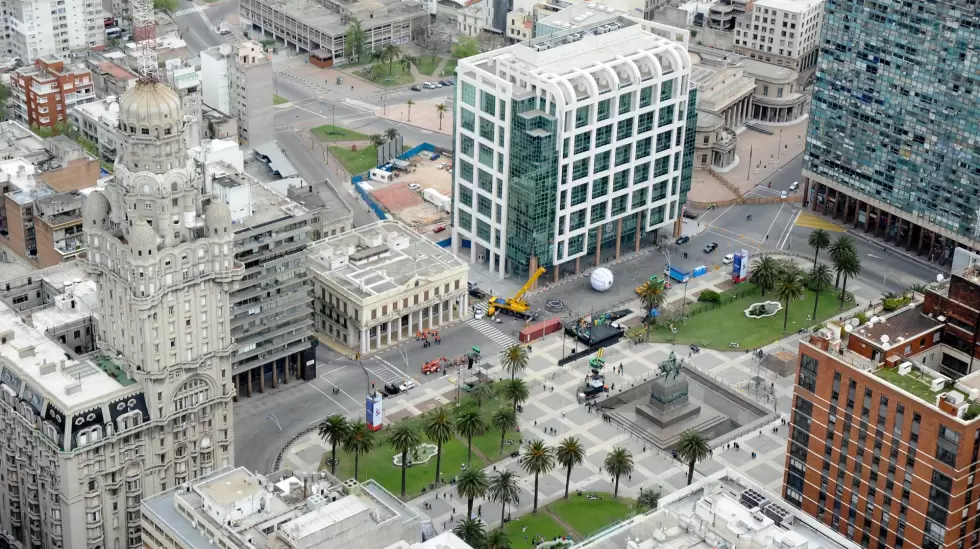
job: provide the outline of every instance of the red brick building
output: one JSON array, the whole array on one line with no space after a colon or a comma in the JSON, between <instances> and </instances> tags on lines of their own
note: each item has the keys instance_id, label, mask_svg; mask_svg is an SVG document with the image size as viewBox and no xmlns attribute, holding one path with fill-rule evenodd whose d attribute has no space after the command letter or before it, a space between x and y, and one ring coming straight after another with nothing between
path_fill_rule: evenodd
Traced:
<instances>
[{"instance_id":1,"label":"red brick building","mask_svg":"<svg viewBox=\"0 0 980 549\"><path fill-rule=\"evenodd\" d=\"M786 500L864 546L876 549L954 549L980 547L980 490L976 476L980 454L980 373L963 376L943 375L950 332L949 313L972 296L980 296L977 270L957 274L946 288L927 293L926 300L848 332L837 326L823 329L801 341L789 436L783 494Z\"/></svg>"},{"instance_id":2,"label":"red brick building","mask_svg":"<svg viewBox=\"0 0 980 549\"><path fill-rule=\"evenodd\" d=\"M58 123L68 120L68 111L75 106L96 100L91 72L80 65L68 65L59 58L47 57L35 59L34 66L24 67L13 72L10 81L11 95L16 101L15 114L30 126L52 127Z\"/></svg>"},{"instance_id":3,"label":"red brick building","mask_svg":"<svg viewBox=\"0 0 980 549\"><path fill-rule=\"evenodd\" d=\"M943 337L944 351L942 359L942 371L948 375L956 376L969 374L980 368L980 347L978 341L980 334L980 269L969 267L952 273L948 282L927 292L925 296L924 311L938 318L942 318L945 324Z\"/></svg>"}]
</instances>

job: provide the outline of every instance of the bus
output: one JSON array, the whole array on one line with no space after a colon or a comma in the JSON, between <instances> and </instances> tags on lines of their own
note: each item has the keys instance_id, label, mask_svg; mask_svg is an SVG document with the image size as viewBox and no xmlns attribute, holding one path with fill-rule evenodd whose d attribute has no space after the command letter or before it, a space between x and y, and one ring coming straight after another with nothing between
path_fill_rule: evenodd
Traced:
<instances>
[{"instance_id":1,"label":"bus","mask_svg":"<svg viewBox=\"0 0 980 549\"><path fill-rule=\"evenodd\" d=\"M122 37L122 30L118 27L110 27L105 29L107 39L118 39Z\"/></svg>"}]
</instances>

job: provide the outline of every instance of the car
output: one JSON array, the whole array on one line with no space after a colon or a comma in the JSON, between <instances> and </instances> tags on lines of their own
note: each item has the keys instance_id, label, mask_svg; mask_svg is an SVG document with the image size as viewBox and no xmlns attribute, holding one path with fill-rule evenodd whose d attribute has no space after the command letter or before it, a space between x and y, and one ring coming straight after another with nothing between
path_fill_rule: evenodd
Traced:
<instances>
[{"instance_id":1,"label":"car","mask_svg":"<svg viewBox=\"0 0 980 549\"><path fill-rule=\"evenodd\" d=\"M393 396L398 394L401 392L398 386L390 383L384 385L382 392L383 396Z\"/></svg>"},{"instance_id":2,"label":"car","mask_svg":"<svg viewBox=\"0 0 980 549\"><path fill-rule=\"evenodd\" d=\"M419 184L415 183L411 183L410 182L409 187L412 191L418 191L422 188L421 187Z\"/></svg>"},{"instance_id":3,"label":"car","mask_svg":"<svg viewBox=\"0 0 980 549\"><path fill-rule=\"evenodd\" d=\"M800 184L799 181L795 181L790 185L789 189L790 191L795 192L799 189Z\"/></svg>"},{"instance_id":4,"label":"car","mask_svg":"<svg viewBox=\"0 0 980 549\"><path fill-rule=\"evenodd\" d=\"M787 191L781 191L780 196L780 198L784 200L787 199L788 195Z\"/></svg>"},{"instance_id":5,"label":"car","mask_svg":"<svg viewBox=\"0 0 980 549\"><path fill-rule=\"evenodd\" d=\"M675 240L675 244L677 245L681 245L686 244L690 240L689 236L681 236Z\"/></svg>"},{"instance_id":6,"label":"car","mask_svg":"<svg viewBox=\"0 0 980 549\"><path fill-rule=\"evenodd\" d=\"M734 258L734 254L730 253L730 254L725 255L723 259L723 264L730 264L733 262Z\"/></svg>"},{"instance_id":7,"label":"car","mask_svg":"<svg viewBox=\"0 0 980 549\"><path fill-rule=\"evenodd\" d=\"M708 254L714 251L718 247L718 243L712 242L704 247L703 252L703 253Z\"/></svg>"},{"instance_id":8,"label":"car","mask_svg":"<svg viewBox=\"0 0 980 549\"><path fill-rule=\"evenodd\" d=\"M433 233L440 233L445 231L446 229L445 225L439 225L433 229Z\"/></svg>"},{"instance_id":9,"label":"car","mask_svg":"<svg viewBox=\"0 0 980 549\"><path fill-rule=\"evenodd\" d=\"M446 79L439 82L442 86L451 86L455 84L455 81L452 79Z\"/></svg>"},{"instance_id":10,"label":"car","mask_svg":"<svg viewBox=\"0 0 980 549\"><path fill-rule=\"evenodd\" d=\"M416 84L417 85L412 85L410 89L413 91L422 91L423 89L424 88L420 85Z\"/></svg>"},{"instance_id":11,"label":"car","mask_svg":"<svg viewBox=\"0 0 980 549\"><path fill-rule=\"evenodd\" d=\"M407 391L416 387L416 383L414 380L408 379L397 388L402 392Z\"/></svg>"},{"instance_id":12,"label":"car","mask_svg":"<svg viewBox=\"0 0 980 549\"><path fill-rule=\"evenodd\" d=\"M432 82L426 82L421 85L425 89L435 89L439 87L439 86Z\"/></svg>"}]
</instances>

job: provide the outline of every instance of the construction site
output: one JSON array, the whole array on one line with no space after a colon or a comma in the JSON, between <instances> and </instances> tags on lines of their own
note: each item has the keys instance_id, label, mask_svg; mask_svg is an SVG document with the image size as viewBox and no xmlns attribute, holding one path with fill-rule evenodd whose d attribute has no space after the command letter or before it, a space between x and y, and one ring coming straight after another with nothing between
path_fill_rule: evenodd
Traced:
<instances>
[{"instance_id":1,"label":"construction site","mask_svg":"<svg viewBox=\"0 0 980 549\"><path fill-rule=\"evenodd\" d=\"M387 214L411 227L429 240L440 241L447 238L451 215L452 171L451 159L426 150L404 160L397 160L386 166L368 172L371 179L358 183Z\"/></svg>"}]
</instances>

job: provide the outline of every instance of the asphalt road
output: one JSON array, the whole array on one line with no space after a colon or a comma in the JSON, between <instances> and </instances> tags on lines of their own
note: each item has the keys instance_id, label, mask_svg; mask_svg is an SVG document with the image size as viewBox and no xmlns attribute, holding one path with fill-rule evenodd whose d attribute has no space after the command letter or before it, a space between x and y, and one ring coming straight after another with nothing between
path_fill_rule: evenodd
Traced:
<instances>
[{"instance_id":1,"label":"asphalt road","mask_svg":"<svg viewBox=\"0 0 980 549\"><path fill-rule=\"evenodd\" d=\"M205 9L187 1L181 2L177 11L176 15L181 37L188 43L188 52L190 57L197 57L203 49L234 41L234 35L220 35L214 31L214 26L218 25L231 15L238 13L238 0L228 0Z\"/></svg>"}]
</instances>

